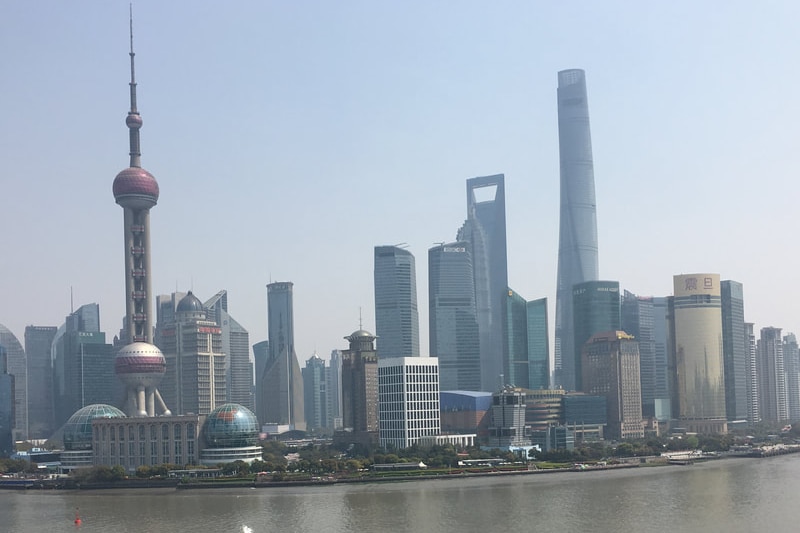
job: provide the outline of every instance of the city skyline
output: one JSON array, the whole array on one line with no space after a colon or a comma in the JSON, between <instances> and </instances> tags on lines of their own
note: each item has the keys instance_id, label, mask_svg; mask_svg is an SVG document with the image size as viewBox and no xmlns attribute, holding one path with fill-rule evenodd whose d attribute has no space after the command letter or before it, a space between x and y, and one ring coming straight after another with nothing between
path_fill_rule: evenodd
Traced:
<instances>
[{"instance_id":1,"label":"city skyline","mask_svg":"<svg viewBox=\"0 0 800 533\"><path fill-rule=\"evenodd\" d=\"M487 10L474 4L461 7L458 24L448 26L449 9L412 4L405 10L383 6L319 7L318 19L296 6L241 6L220 10L198 5L187 15L186 4L159 6L137 3L137 79L148 118L141 152L166 189L153 216L153 294L192 289L205 295L228 289L232 311L256 342L267 338L264 284L277 278L295 281L297 354L303 361L316 351L323 357L341 344L342 332L357 330L362 309L364 328L374 332L371 262L372 247L382 242L407 242L417 258L435 243L454 241L453 225L463 219L462 186L469 177L499 173L506 175L509 284L526 299L546 298L554 305L557 252L558 166L555 78L560 69L584 68L590 87L602 279L620 280L620 287L640 295L669 296L673 274L708 270L742 283L746 292L745 321L796 331L791 305L800 289L790 284L791 202L800 186L789 179L793 119L800 109L784 98L779 84L763 83L790 62L798 50L790 23L799 14L797 5L777 3L759 11L735 4L724 12L684 2L665 6L545 7L509 6ZM68 6L52 3L44 10L13 2L0 21L2 43L21 52L8 60L8 96L1 105L8 124L1 137L8 168L8 215L16 230L0 236L2 249L23 251L24 260L4 263L4 305L0 320L21 340L26 325L59 325L70 311L70 286L77 302L99 302L108 339L117 332L125 310L119 267L119 214L108 200L109 177L119 170L120 116L127 99L120 80L125 79L127 5ZM187 214L213 203L224 223L193 236ZM225 242L224 255L211 261L188 261L210 238ZM741 258L741 242L759 239L768 254L756 263ZM351 189L379 191L351 213ZM421 260L417 272L418 294L427 294L427 267ZM751 201L765 190L781 192L767 208ZM320 266L319 258L347 254L347 265ZM427 347L427 307L422 305L420 343ZM574 44L559 36L558 26L573 23ZM62 198L81 197L80 210ZM786 289L780 295L770 286L775 279ZM78 237L91 243L75 254ZM71 80L54 90L55 78ZM279 225L291 212L293 225ZM179 26L189 16L189 34ZM629 214L638 207L635 228Z\"/></svg>"}]
</instances>

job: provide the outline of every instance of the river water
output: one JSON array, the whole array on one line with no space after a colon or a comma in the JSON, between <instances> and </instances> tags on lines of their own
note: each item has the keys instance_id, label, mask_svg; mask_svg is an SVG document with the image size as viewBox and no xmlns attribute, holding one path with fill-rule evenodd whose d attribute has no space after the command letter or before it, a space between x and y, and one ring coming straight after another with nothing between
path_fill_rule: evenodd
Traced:
<instances>
[{"instance_id":1,"label":"river water","mask_svg":"<svg viewBox=\"0 0 800 533\"><path fill-rule=\"evenodd\" d=\"M541 532L718 532L797 531L800 523L800 454L761 459L726 459L688 466L653 467L623 470L385 483L353 484L315 487L176 491L171 489L91 491L0 491L0 531L13 533L74 531L89 532L347 532ZM79 507L83 525L78 528L73 524L75 509Z\"/></svg>"}]
</instances>

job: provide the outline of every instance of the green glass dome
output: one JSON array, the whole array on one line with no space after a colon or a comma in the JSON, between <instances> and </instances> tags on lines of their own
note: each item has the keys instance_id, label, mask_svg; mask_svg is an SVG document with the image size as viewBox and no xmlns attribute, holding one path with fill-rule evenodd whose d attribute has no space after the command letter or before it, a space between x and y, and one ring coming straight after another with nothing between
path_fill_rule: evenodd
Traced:
<instances>
[{"instance_id":1,"label":"green glass dome","mask_svg":"<svg viewBox=\"0 0 800 533\"><path fill-rule=\"evenodd\" d=\"M212 411L207 417L202 429L207 448L239 448L257 445L259 434L259 426L255 415L248 409L238 404L229 403L221 406Z\"/></svg>"},{"instance_id":2,"label":"green glass dome","mask_svg":"<svg viewBox=\"0 0 800 533\"><path fill-rule=\"evenodd\" d=\"M115 407L104 404L93 404L82 408L74 413L68 420L64 426L63 435L64 447L66 451L88 450L92 450L92 420L98 418L124 418L126 415L120 410Z\"/></svg>"}]
</instances>

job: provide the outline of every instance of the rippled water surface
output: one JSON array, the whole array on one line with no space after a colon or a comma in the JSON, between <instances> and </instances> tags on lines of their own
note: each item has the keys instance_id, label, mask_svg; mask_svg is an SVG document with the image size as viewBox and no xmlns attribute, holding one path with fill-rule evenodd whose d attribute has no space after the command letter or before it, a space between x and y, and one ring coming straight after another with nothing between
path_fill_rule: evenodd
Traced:
<instances>
[{"instance_id":1,"label":"rippled water surface","mask_svg":"<svg viewBox=\"0 0 800 533\"><path fill-rule=\"evenodd\" d=\"M0 531L15 533L77 531L73 521L75 508L79 508L83 522L79 532L245 532L361 531L366 532L576 531L600 533L626 531L671 532L705 532L797 531L800 525L800 454L766 459L730 459L689 466L677 466L601 472L580 472L556 474L295 488L176 491L117 490L100 492L58 491L0 491Z\"/></svg>"}]
</instances>

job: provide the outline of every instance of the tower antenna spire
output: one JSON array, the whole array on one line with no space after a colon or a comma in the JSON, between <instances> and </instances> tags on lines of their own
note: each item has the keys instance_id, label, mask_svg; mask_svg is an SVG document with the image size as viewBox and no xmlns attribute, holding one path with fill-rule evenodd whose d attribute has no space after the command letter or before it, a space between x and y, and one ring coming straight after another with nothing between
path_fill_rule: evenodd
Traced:
<instances>
[{"instance_id":1,"label":"tower antenna spire","mask_svg":"<svg viewBox=\"0 0 800 533\"><path fill-rule=\"evenodd\" d=\"M134 59L135 55L133 47L133 31L132 2L129 6L130 19L130 53L129 51L131 66L130 97L130 110L126 120L126 124L129 128L130 146L130 167L141 167L141 155L139 131L142 125L142 120L137 109L135 72Z\"/></svg>"}]
</instances>

